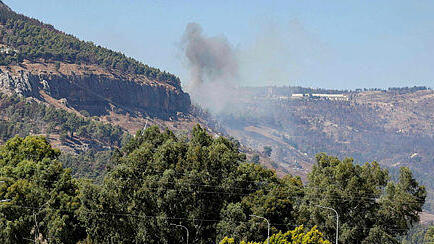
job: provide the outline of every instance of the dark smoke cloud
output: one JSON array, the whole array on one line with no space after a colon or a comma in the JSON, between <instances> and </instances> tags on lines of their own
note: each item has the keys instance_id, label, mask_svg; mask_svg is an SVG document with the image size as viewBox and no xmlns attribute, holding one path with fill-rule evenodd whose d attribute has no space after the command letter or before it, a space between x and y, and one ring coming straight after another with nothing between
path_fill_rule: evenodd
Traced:
<instances>
[{"instance_id":1,"label":"dark smoke cloud","mask_svg":"<svg viewBox=\"0 0 434 244\"><path fill-rule=\"evenodd\" d=\"M190 69L193 88L197 88L208 82L229 82L235 79L238 74L238 67L237 58L235 52L225 37L207 37L203 35L201 26L196 23L189 23L187 26L182 39L182 44L188 64Z\"/></svg>"},{"instance_id":2,"label":"dark smoke cloud","mask_svg":"<svg viewBox=\"0 0 434 244\"><path fill-rule=\"evenodd\" d=\"M334 72L334 66L338 66L332 57L333 52L313 35L304 29L303 24L296 20L283 24L265 19L251 27L257 30L257 35L252 37L250 42L242 46L238 45L236 50L224 36L209 37L204 35L201 26L196 23L188 24L182 37L181 44L184 60L190 72L190 79L186 88L195 103L214 112L235 112L239 99L245 95L236 87L249 86L292 85L289 80L321 80L321 77L327 76L327 72Z\"/></svg>"},{"instance_id":3,"label":"dark smoke cloud","mask_svg":"<svg viewBox=\"0 0 434 244\"><path fill-rule=\"evenodd\" d=\"M190 73L190 81L187 89L191 96L194 102L211 111L217 113L223 111L228 110L228 105L232 104L235 89L233 89L239 80L238 74L239 70L237 55L235 51L225 37L221 36L213 37L204 36L200 25L196 23L188 23L182 39L182 48Z\"/></svg>"}]
</instances>

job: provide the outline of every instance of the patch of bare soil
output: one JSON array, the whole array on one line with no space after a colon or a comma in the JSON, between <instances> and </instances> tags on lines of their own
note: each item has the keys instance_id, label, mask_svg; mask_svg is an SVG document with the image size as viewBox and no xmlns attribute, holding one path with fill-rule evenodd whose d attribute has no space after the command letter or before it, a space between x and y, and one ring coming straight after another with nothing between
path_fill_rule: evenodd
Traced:
<instances>
[{"instance_id":1,"label":"patch of bare soil","mask_svg":"<svg viewBox=\"0 0 434 244\"><path fill-rule=\"evenodd\" d=\"M420 223L423 224L430 224L434 223L434 214L429 213L425 212L422 212L420 215Z\"/></svg>"}]
</instances>

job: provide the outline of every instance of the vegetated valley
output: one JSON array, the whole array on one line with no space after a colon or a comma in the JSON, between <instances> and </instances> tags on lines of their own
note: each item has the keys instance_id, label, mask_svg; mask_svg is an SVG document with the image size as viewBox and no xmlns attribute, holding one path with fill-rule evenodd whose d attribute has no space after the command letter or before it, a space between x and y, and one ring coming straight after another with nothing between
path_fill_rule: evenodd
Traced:
<instances>
[{"instance_id":1,"label":"vegetated valley","mask_svg":"<svg viewBox=\"0 0 434 244\"><path fill-rule=\"evenodd\" d=\"M317 205L333 208L340 214L339 243L421 243L434 239L434 227L420 224L422 208L433 212L433 181L429 174L434 170L433 153L434 91L423 87L357 91L341 91L288 87L239 88L239 100L233 109L214 115L192 104L189 94L183 91L179 78L167 72L146 65L122 54L76 38L39 21L16 13L0 1L0 198L0 239L4 243L163 243L244 243L248 241L264 241L267 237L267 226L260 218L265 218L271 225L270 243L328 243L335 238L335 216Z\"/></svg>"}]
</instances>

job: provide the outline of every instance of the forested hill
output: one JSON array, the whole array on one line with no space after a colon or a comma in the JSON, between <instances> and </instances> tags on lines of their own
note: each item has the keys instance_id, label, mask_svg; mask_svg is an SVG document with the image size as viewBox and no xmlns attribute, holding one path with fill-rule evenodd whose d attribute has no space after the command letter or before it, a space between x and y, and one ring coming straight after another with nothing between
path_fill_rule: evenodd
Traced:
<instances>
[{"instance_id":1,"label":"forested hill","mask_svg":"<svg viewBox=\"0 0 434 244\"><path fill-rule=\"evenodd\" d=\"M149 66L125 55L77 38L40 21L17 13L0 1L0 144L15 136L44 135L55 146L64 152L65 164L74 168L74 172L80 175L99 174L101 170L92 171L96 168L104 168L110 156L110 149L120 147L122 139L147 126L155 125L180 131L189 130L199 122L193 114L189 95L182 90L179 78L174 75ZM95 159L95 154L99 158L106 161ZM101 166L96 165L100 160Z\"/></svg>"},{"instance_id":2,"label":"forested hill","mask_svg":"<svg viewBox=\"0 0 434 244\"><path fill-rule=\"evenodd\" d=\"M190 96L182 90L180 79L174 75L149 66L125 55L77 38L56 29L51 25L43 23L38 20L16 13L0 1L0 91L9 94L17 94L53 104L53 100L61 101L75 111L87 111L91 116L107 114L115 110L135 115L153 116L165 119L176 116L178 112L185 113L190 110Z\"/></svg>"},{"instance_id":3,"label":"forested hill","mask_svg":"<svg viewBox=\"0 0 434 244\"><path fill-rule=\"evenodd\" d=\"M123 54L96 45L91 42L82 41L73 36L57 30L51 25L45 24L39 21L14 12L10 8L0 1L0 43L6 45L7 47L0 48L0 65L18 64L22 62L26 59L33 61L40 59L54 61L60 61L69 63L97 65L109 69L115 69L130 74L141 74L152 80L157 80L162 82L166 82L176 87L180 87L180 82L179 78L172 74L153 68ZM8 46L9 50L5 50Z\"/></svg>"}]
</instances>

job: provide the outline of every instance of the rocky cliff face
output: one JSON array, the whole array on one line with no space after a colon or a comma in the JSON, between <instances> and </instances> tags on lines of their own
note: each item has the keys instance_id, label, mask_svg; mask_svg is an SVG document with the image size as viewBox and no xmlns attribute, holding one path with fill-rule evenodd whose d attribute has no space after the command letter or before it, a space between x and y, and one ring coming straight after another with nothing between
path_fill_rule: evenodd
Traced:
<instances>
[{"instance_id":1,"label":"rocky cliff face","mask_svg":"<svg viewBox=\"0 0 434 244\"><path fill-rule=\"evenodd\" d=\"M75 65L63 64L55 69L49 65L42 65L28 64L23 67L0 67L0 91L7 93L13 93L22 95L26 97L33 97L42 99L41 94L45 94L53 98L64 101L69 106L79 111L84 110L88 111L92 115L101 115L114 108L122 110L125 112L134 113L138 112L164 118L174 115L178 112L187 112L190 107L190 99L188 94L183 92L181 89L165 83L149 81L142 77L134 77L113 73L93 67L86 67Z\"/></svg>"}]
</instances>

